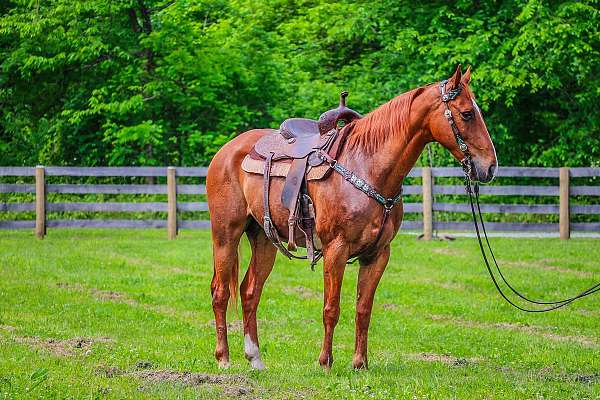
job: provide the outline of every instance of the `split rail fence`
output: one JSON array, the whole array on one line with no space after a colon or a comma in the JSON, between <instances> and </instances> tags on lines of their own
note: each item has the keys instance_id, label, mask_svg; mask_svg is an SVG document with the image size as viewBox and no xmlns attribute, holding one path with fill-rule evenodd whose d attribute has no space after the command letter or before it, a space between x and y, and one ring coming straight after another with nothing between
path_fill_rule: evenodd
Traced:
<instances>
[{"instance_id":1,"label":"split rail fence","mask_svg":"<svg viewBox=\"0 0 600 400\"><path fill-rule=\"evenodd\" d=\"M0 201L0 212L35 212L35 220L0 220L0 229L34 229L37 237L44 238L47 228L68 227L89 228L167 228L168 239L174 239L179 229L209 228L209 220L178 219L178 212L208 211L207 202L181 202L176 198L182 194L203 195L207 192L204 184L177 184L178 177L193 177L201 179L206 177L207 167L33 167L0 167L0 177L35 177L35 183L0 183L0 193L35 193L35 202L24 203ZM600 232L600 222L571 222L571 214L600 214L600 204L575 205L570 202L573 196L600 196L600 185L570 185L571 178L589 178L600 177L600 168L536 168L500 167L498 177L531 178L550 178L558 180L557 185L495 185L481 186L481 195L508 196L550 196L558 199L552 204L482 204L482 213L530 214L559 214L559 223L497 222L486 223L489 231L520 231L559 232L562 239L569 239L571 231ZM424 168L413 168L408 177L421 177L422 185L404 185L403 192L407 195L422 195L422 203L404 202L405 213L422 213L422 220L404 220L403 229L422 229L425 239L431 239L434 230L472 230L472 223L465 221L434 221L434 212L471 213L463 185L435 184L435 178L462 177L462 170L458 168ZM85 194L167 194L167 202L49 202L47 193ZM103 219L47 219L48 212L70 212L74 211L99 212L166 212L167 220ZM47 177L166 177L166 184L47 184ZM464 202L434 202L435 195L463 195Z\"/></svg>"}]
</instances>

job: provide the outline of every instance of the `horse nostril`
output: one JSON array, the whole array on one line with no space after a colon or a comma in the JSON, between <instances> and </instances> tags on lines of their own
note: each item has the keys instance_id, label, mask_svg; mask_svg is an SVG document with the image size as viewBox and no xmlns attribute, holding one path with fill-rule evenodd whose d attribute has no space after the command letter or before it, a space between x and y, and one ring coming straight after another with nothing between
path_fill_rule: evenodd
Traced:
<instances>
[{"instance_id":1,"label":"horse nostril","mask_svg":"<svg viewBox=\"0 0 600 400\"><path fill-rule=\"evenodd\" d=\"M495 176L494 175L496 170L496 166L495 164L491 164L488 170L488 179L490 179Z\"/></svg>"}]
</instances>

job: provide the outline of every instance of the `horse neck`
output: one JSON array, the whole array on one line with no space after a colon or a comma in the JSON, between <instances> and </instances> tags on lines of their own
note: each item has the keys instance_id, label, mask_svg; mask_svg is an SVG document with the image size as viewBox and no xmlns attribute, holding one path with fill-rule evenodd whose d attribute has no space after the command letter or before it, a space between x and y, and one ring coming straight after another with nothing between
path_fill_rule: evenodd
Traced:
<instances>
[{"instance_id":1,"label":"horse neck","mask_svg":"<svg viewBox=\"0 0 600 400\"><path fill-rule=\"evenodd\" d=\"M427 125L427 108L425 95L414 98L407 122L408 126L402 130L404 134L385 135L378 146L374 149L369 146L357 144L345 157L344 163L360 177L365 179L378 191L387 197L392 197L398 194L403 181L413 167L425 146L431 140ZM380 129L373 132L366 130L363 135L381 135Z\"/></svg>"}]
</instances>

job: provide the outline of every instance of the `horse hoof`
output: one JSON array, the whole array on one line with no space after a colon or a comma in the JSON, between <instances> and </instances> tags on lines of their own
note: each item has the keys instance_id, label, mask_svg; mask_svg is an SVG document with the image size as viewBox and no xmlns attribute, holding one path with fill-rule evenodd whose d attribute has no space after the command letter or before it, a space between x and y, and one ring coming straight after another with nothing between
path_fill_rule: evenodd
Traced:
<instances>
[{"instance_id":1,"label":"horse hoof","mask_svg":"<svg viewBox=\"0 0 600 400\"><path fill-rule=\"evenodd\" d=\"M357 361L353 361L352 365L354 370L368 370L368 365L366 361L360 360L355 360Z\"/></svg>"},{"instance_id":2,"label":"horse hoof","mask_svg":"<svg viewBox=\"0 0 600 400\"><path fill-rule=\"evenodd\" d=\"M218 365L219 369L229 369L230 367L230 362L226 360L222 360L224 361L218 361Z\"/></svg>"},{"instance_id":3,"label":"horse hoof","mask_svg":"<svg viewBox=\"0 0 600 400\"><path fill-rule=\"evenodd\" d=\"M254 359L250 360L250 364L252 368L257 370L261 371L265 369L265 365L264 364L260 358L256 359Z\"/></svg>"},{"instance_id":4,"label":"horse hoof","mask_svg":"<svg viewBox=\"0 0 600 400\"><path fill-rule=\"evenodd\" d=\"M319 363L323 369L324 370L328 372L330 371L333 363L333 357L331 356L321 356L319 359Z\"/></svg>"}]
</instances>

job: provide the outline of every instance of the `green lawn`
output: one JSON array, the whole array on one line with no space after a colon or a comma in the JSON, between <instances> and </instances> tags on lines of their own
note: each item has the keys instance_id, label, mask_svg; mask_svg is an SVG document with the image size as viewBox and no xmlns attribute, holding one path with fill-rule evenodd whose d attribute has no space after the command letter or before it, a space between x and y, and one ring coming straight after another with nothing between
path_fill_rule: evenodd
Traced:
<instances>
[{"instance_id":1,"label":"green lawn","mask_svg":"<svg viewBox=\"0 0 600 400\"><path fill-rule=\"evenodd\" d=\"M379 287L370 332L370 371L355 372L350 367L354 342L354 308L357 265L348 266L343 288L342 310L334 341L335 364L328 374L317 363L322 335L321 313L322 265L312 272L306 263L279 259L264 291L258 320L265 372L251 371L243 356L240 310L229 312L232 369L219 372L213 359L214 337L209 286L212 273L209 231L184 231L176 241L165 241L166 232L151 230L51 230L45 240L35 240L30 232L0 232L0 398L220 398L226 396L249 398L402 398L411 399L536 398L600 399L600 293L556 312L540 315L524 314L502 302L483 267L474 238L460 238L452 242L421 242L409 235L399 235L393 243L392 259ZM600 241L592 239L492 239L499 259L517 286L533 296L554 298L569 295L600 280ZM241 250L243 275L250 251L245 245Z\"/></svg>"}]
</instances>

